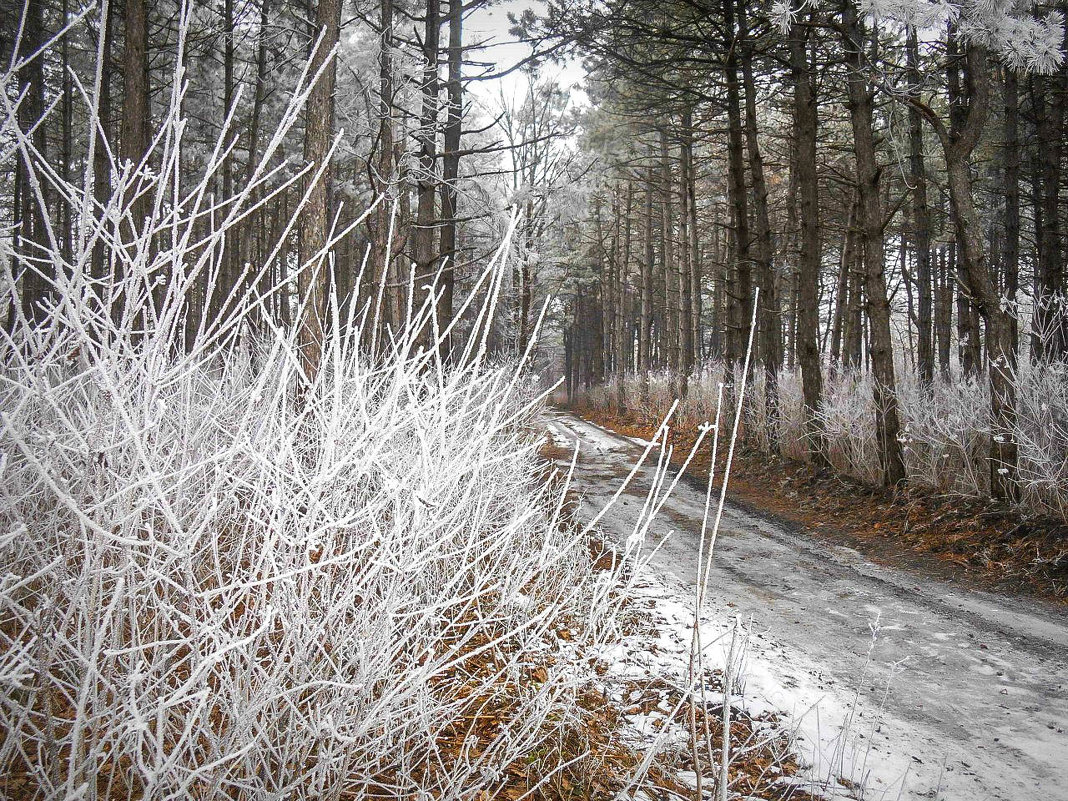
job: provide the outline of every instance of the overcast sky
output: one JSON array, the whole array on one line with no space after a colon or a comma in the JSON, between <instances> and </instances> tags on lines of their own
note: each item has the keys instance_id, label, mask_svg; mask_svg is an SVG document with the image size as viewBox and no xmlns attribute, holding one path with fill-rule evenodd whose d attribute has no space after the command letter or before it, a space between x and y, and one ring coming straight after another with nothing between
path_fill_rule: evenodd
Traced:
<instances>
[{"instance_id":1,"label":"overcast sky","mask_svg":"<svg viewBox=\"0 0 1068 801\"><path fill-rule=\"evenodd\" d=\"M490 46L469 56L470 60L495 62L497 71L502 72L531 54L530 47L517 41L509 32L508 13L519 15L525 8L531 8L538 14L544 6L539 0L503 0L490 6L483 6L475 10L465 21L464 37L466 45L489 39ZM499 80L473 82L468 85L472 94L491 109L499 107L499 98L501 91L520 102L526 90L527 77L518 70ZM575 87L585 78L581 65L577 61L571 60L563 65L546 65L541 72L544 77L556 77L564 87Z\"/></svg>"}]
</instances>

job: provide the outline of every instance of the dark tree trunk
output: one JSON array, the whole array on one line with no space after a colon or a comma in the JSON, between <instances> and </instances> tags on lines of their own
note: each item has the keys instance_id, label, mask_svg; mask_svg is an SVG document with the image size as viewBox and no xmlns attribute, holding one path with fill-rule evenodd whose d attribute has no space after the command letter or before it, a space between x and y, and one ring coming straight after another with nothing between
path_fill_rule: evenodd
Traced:
<instances>
[{"instance_id":1,"label":"dark tree trunk","mask_svg":"<svg viewBox=\"0 0 1068 801\"><path fill-rule=\"evenodd\" d=\"M680 396L685 396L688 391L688 381L694 365L693 342L691 263L693 252L691 246L691 237L696 235L696 230L691 231L690 208L691 196L689 190L690 180L689 171L692 167L692 155L688 152L692 147L692 139L689 133L691 123L688 110L682 114L680 153L680 183L679 187L680 207L680 239L677 280L680 289L679 302Z\"/></svg>"},{"instance_id":2,"label":"dark tree trunk","mask_svg":"<svg viewBox=\"0 0 1068 801\"><path fill-rule=\"evenodd\" d=\"M910 168L912 191L913 240L915 263L915 276L917 287L917 369L920 380L925 386L933 381L934 358L933 354L931 252L930 242L931 234L930 213L927 197L927 187L922 122L921 114L917 108L909 107ZM920 71L918 37L914 30L909 33L907 46L910 92L918 97L922 80Z\"/></svg>"},{"instance_id":3,"label":"dark tree trunk","mask_svg":"<svg viewBox=\"0 0 1068 801\"><path fill-rule=\"evenodd\" d=\"M795 171L800 237L798 264L798 298L796 348L801 371L810 459L817 469L825 468L826 460L823 430L818 416L822 390L822 374L819 345L818 292L820 257L817 157L817 110L814 77L807 54L806 26L798 19L791 27L789 47L791 73L794 90L793 105L795 152L792 161ZM795 0L795 12L800 16L801 10Z\"/></svg>"},{"instance_id":4,"label":"dark tree trunk","mask_svg":"<svg viewBox=\"0 0 1068 801\"><path fill-rule=\"evenodd\" d=\"M39 174L33 161L39 159L47 163L46 125L37 125L44 112L45 96L44 56L40 55L21 68L17 77L20 90L25 96L18 110L18 125L25 134L33 130L30 140L36 155L23 154L18 157L16 168L18 241L17 251L28 259L17 266L23 270L21 293L22 314L31 323L40 323L46 316L42 304L51 293L51 272L46 262L37 261L49 246L49 237L46 222L50 198L49 181L34 179ZM18 57L24 60L37 51L45 42L43 2L32 0L24 6L25 13Z\"/></svg>"},{"instance_id":5,"label":"dark tree trunk","mask_svg":"<svg viewBox=\"0 0 1068 801\"><path fill-rule=\"evenodd\" d=\"M938 343L938 356L940 373L948 378L951 368L952 322L952 301L953 281L952 272L949 267L947 259L948 247L941 247L939 255L939 282L937 294L936 317L936 327Z\"/></svg>"},{"instance_id":6,"label":"dark tree trunk","mask_svg":"<svg viewBox=\"0 0 1068 801\"><path fill-rule=\"evenodd\" d=\"M873 126L873 95L868 84L864 51L865 35L852 0L846 0L842 15L844 42L849 67L848 84L848 103L854 140L858 187L858 216L869 325L869 352L873 370L877 433L884 484L892 487L905 479L905 472L900 443L898 439L899 425L890 323L890 313L885 275L884 211L880 193L880 168L877 162Z\"/></svg>"},{"instance_id":7,"label":"dark tree trunk","mask_svg":"<svg viewBox=\"0 0 1068 801\"><path fill-rule=\"evenodd\" d=\"M724 69L725 75L728 130L728 193L732 210L733 248L733 264L736 274L736 285L729 301L729 324L727 357L729 361L741 360L749 337L752 296L752 260L746 191L740 81L738 71L738 46L735 21L735 0L723 0L724 24L726 32Z\"/></svg>"},{"instance_id":8,"label":"dark tree trunk","mask_svg":"<svg viewBox=\"0 0 1068 801\"><path fill-rule=\"evenodd\" d=\"M988 373L991 395L990 481L992 494L997 498L1014 499L1017 494L1018 447L1015 439L1016 417L1016 393L1015 386L1016 358L1013 346L1011 315L999 292L988 265L981 222L974 200L970 172L970 159L989 117L991 82L987 51L980 43L968 42L965 52L968 75L968 108L956 134L952 135L932 112L929 116L943 145L949 190L960 236L960 276L986 325L988 357Z\"/></svg>"},{"instance_id":9,"label":"dark tree trunk","mask_svg":"<svg viewBox=\"0 0 1068 801\"><path fill-rule=\"evenodd\" d=\"M70 34L63 36L61 47L62 87L62 139L61 176L65 183L70 180L72 170L73 148L72 132L73 122L73 98L72 83L69 71L70 67ZM63 258L69 264L72 255L73 233L73 218L71 204L64 196L60 198L61 213L61 241ZM66 26L70 20L69 0L63 0L61 7L62 24Z\"/></svg>"},{"instance_id":10,"label":"dark tree trunk","mask_svg":"<svg viewBox=\"0 0 1068 801\"><path fill-rule=\"evenodd\" d=\"M652 211L653 207L653 184L655 176L653 163L650 161L646 177L644 205L644 241L645 251L641 269L641 314L639 338L639 370L641 374L643 396L648 390L648 374L651 367L653 296L653 267L654 255Z\"/></svg>"},{"instance_id":11,"label":"dark tree trunk","mask_svg":"<svg viewBox=\"0 0 1068 801\"><path fill-rule=\"evenodd\" d=\"M1018 77L1013 69L1006 67L1004 85L1004 157L1003 191L1005 204L1004 241L1003 259L1004 267L1004 293L1012 307L1011 333L1014 351L1018 353L1018 316L1016 303L1019 287L1020 217L1020 171L1019 100Z\"/></svg>"},{"instance_id":12,"label":"dark tree trunk","mask_svg":"<svg viewBox=\"0 0 1068 801\"><path fill-rule=\"evenodd\" d=\"M112 120L112 68L113 14L114 4L108 3L107 12L101 16L100 22L103 39L100 69L100 85L97 108L98 126L95 132L95 139L93 155L93 197L98 208L104 206L111 194L111 164L108 154L107 140ZM96 241L91 258L90 269L92 277L96 280L103 282L107 272L105 241L101 238Z\"/></svg>"},{"instance_id":13,"label":"dark tree trunk","mask_svg":"<svg viewBox=\"0 0 1068 801\"><path fill-rule=\"evenodd\" d=\"M463 7L462 0L449 0L448 22L449 26L447 93L448 109L444 132L442 167L441 207L442 225L440 243L440 255L445 262L442 269L440 292L436 308L438 331L444 331L452 321L454 297L455 269L458 256L457 243L457 183L459 171L463 107L462 63L463 51L462 37ZM440 345L442 359L446 357L450 349L448 339L442 338Z\"/></svg>"},{"instance_id":14,"label":"dark tree trunk","mask_svg":"<svg viewBox=\"0 0 1068 801\"><path fill-rule=\"evenodd\" d=\"M830 357L833 365L841 362L844 326L846 320L849 300L850 276L853 263L853 255L855 248L855 234L857 207L856 194L850 205L846 228L843 238L843 243L840 255L839 270L835 296L835 306L830 335Z\"/></svg>"},{"instance_id":15,"label":"dark tree trunk","mask_svg":"<svg viewBox=\"0 0 1068 801\"><path fill-rule=\"evenodd\" d=\"M404 293L399 288L391 292L384 286L390 278L390 260L396 256L390 241L391 224L395 224L390 194L396 183L394 174L393 71L393 0L380 0L380 17L381 35L379 57L379 89L377 158L371 171L371 181L378 203L370 223L370 284L361 303L372 311L367 316L363 336L364 343L377 342L377 330L391 322L399 325L398 304L394 302L394 295L399 296Z\"/></svg>"},{"instance_id":16,"label":"dark tree trunk","mask_svg":"<svg viewBox=\"0 0 1068 801\"><path fill-rule=\"evenodd\" d=\"M222 120L230 113L234 98L234 13L233 0L223 0L223 97ZM238 262L243 258L243 254L236 252L231 237L225 237L220 280L220 300L223 307L233 300L233 296L238 289L239 278L238 271ZM233 188L233 169L232 151L224 156L221 166L222 176L222 198L224 203L230 203L234 195Z\"/></svg>"},{"instance_id":17,"label":"dark tree trunk","mask_svg":"<svg viewBox=\"0 0 1068 801\"><path fill-rule=\"evenodd\" d=\"M1040 218L1037 224L1040 230L1035 287L1035 356L1040 359L1056 358L1066 353L1066 336L1064 314L1057 300L1064 291L1064 277L1062 248L1060 199L1062 146L1064 131L1064 98L1061 88L1063 82L1061 75L1047 77L1034 77L1032 84L1034 95L1037 129L1037 147L1041 157L1041 171Z\"/></svg>"},{"instance_id":18,"label":"dark tree trunk","mask_svg":"<svg viewBox=\"0 0 1068 801\"><path fill-rule=\"evenodd\" d=\"M149 101L147 36L148 32L147 9L145 0L126 0L126 15L124 65L123 71L124 85L122 125L120 135L120 160L131 161L136 167L144 159L148 147ZM135 199L131 205L131 216L135 231L139 232L143 221L145 207L143 199Z\"/></svg>"},{"instance_id":19,"label":"dark tree trunk","mask_svg":"<svg viewBox=\"0 0 1068 801\"><path fill-rule=\"evenodd\" d=\"M660 235L661 271L664 283L665 319L665 347L668 367L677 383L680 379L681 373L680 350L680 288L674 244L674 216L671 160L666 128L660 128L660 152L661 228ZM681 386L676 385L676 394L681 397L684 393Z\"/></svg>"},{"instance_id":20,"label":"dark tree trunk","mask_svg":"<svg viewBox=\"0 0 1068 801\"><path fill-rule=\"evenodd\" d=\"M683 158L686 163L687 177L684 190L688 197L688 206L690 241L689 276L688 275L691 308L690 317L692 332L690 340L691 354L690 369L701 357L702 275L701 254L696 193L696 167L694 156L692 109L688 108L683 117L683 136L685 148Z\"/></svg>"},{"instance_id":21,"label":"dark tree trunk","mask_svg":"<svg viewBox=\"0 0 1068 801\"><path fill-rule=\"evenodd\" d=\"M417 181L417 202L415 228L413 235L413 256L415 263L415 295L417 310L426 296L425 287L433 283L437 259L434 249L435 235L435 206L437 185L436 170L439 89L438 66L440 30L440 13L439 0L426 0L423 48L422 109L417 140L419 144L419 173ZM427 345L432 332L424 331L420 339ZM520 342L520 348L525 348L525 342Z\"/></svg>"},{"instance_id":22,"label":"dark tree trunk","mask_svg":"<svg viewBox=\"0 0 1068 801\"><path fill-rule=\"evenodd\" d=\"M324 251L331 223L330 170L326 169L310 189L307 204L300 218L299 231L300 265L304 268L299 276L298 289L304 315L300 321L299 344L305 376L310 380L319 369L322 350L323 324L327 309L326 298L329 263ZM336 75L334 53L339 37L341 0L318 0L315 22L316 36L323 37L313 57L310 71L313 75L329 57L332 61L323 71L307 100L304 151L304 161L312 166L309 181L324 164L331 148L334 124L334 90Z\"/></svg>"},{"instance_id":23,"label":"dark tree trunk","mask_svg":"<svg viewBox=\"0 0 1068 801\"><path fill-rule=\"evenodd\" d=\"M768 192L758 134L756 91L753 69L754 49L748 33L744 2L739 2L738 13L742 55L741 62L744 88L745 118L744 126L746 150L748 154L750 178L752 189L754 238L752 255L760 292L758 321L759 359L766 371L769 391L768 401L774 406L774 387L782 361L782 343L781 320L772 261L773 249L768 203Z\"/></svg>"}]
</instances>

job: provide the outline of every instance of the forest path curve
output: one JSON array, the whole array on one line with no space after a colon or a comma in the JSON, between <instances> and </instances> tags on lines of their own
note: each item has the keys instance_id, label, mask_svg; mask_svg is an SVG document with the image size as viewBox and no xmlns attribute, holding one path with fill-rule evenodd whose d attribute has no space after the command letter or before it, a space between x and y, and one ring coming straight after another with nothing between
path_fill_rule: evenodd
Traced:
<instances>
[{"instance_id":1,"label":"forest path curve","mask_svg":"<svg viewBox=\"0 0 1068 801\"><path fill-rule=\"evenodd\" d=\"M711 573L709 613L752 621L745 693L796 717L801 748L816 778L840 777L849 780L831 791L845 794L845 785L863 782L865 799L1068 799L1068 613L1038 602L967 591L870 562L852 549L824 544L728 504L724 514ZM561 411L551 409L544 424L556 446L580 450L571 486L582 498L580 514L584 522L604 508L643 453L643 444ZM650 529L650 540L660 545L651 564L693 587L705 494L698 482L682 480ZM624 539L632 530L650 485L656 461L655 450L598 526L609 536Z\"/></svg>"}]
</instances>

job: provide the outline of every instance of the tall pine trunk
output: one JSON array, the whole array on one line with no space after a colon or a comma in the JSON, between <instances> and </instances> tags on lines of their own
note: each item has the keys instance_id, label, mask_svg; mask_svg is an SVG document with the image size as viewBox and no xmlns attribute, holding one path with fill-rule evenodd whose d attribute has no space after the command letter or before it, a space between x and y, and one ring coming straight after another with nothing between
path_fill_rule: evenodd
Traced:
<instances>
[{"instance_id":1,"label":"tall pine trunk","mask_svg":"<svg viewBox=\"0 0 1068 801\"><path fill-rule=\"evenodd\" d=\"M735 0L723 0L724 22L727 38L724 44L726 51L724 66L726 89L728 135L728 196L732 207L733 263L736 276L736 286L728 301L729 330L727 340L727 356L729 361L741 359L748 341L751 316L752 280L752 260L745 178L742 113L735 17Z\"/></svg>"},{"instance_id":2,"label":"tall pine trunk","mask_svg":"<svg viewBox=\"0 0 1068 801\"><path fill-rule=\"evenodd\" d=\"M458 255L457 242L457 183L459 171L463 107L462 63L463 49L462 39L463 5L462 0L449 0L448 21L449 25L447 93L448 106L444 133L442 165L441 207L442 225L440 243L440 256L445 262L442 269L440 292L436 307L438 331L444 331L452 321L454 298L455 270ZM440 343L442 359L446 357L450 348L448 340L443 338Z\"/></svg>"},{"instance_id":3,"label":"tall pine trunk","mask_svg":"<svg viewBox=\"0 0 1068 801\"><path fill-rule=\"evenodd\" d=\"M842 15L844 42L849 72L847 79L849 109L854 141L859 202L858 213L869 326L869 352L872 365L877 436L884 485L895 486L906 477L899 439L899 422L890 323L890 313L885 275L884 211L880 191L880 168L877 162L873 125L873 94L868 84L864 51L866 38L853 1L846 0Z\"/></svg>"},{"instance_id":4,"label":"tall pine trunk","mask_svg":"<svg viewBox=\"0 0 1068 801\"><path fill-rule=\"evenodd\" d=\"M17 251L28 259L18 266L23 269L21 292L22 313L30 323L43 321L46 315L42 303L50 293L51 270L48 264L38 261L50 244L45 218L49 208L50 193L48 180L37 181L35 177L42 174L36 167L33 156L21 153L16 164L18 243ZM20 68L17 78L20 92L26 93L18 109L18 125L24 133L32 132L30 139L37 158L47 163L46 125L38 124L44 112L45 96L44 55L42 54ZM18 56L20 60L30 58L45 42L43 3L39 0L32 0L23 7L25 12Z\"/></svg>"},{"instance_id":5,"label":"tall pine trunk","mask_svg":"<svg viewBox=\"0 0 1068 801\"><path fill-rule=\"evenodd\" d=\"M956 220L959 239L960 278L964 283L986 325L988 358L988 376L991 398L990 478L991 492L997 498L1015 499L1017 495L1018 446L1015 438L1016 422L1016 355L1013 345L1012 314L999 291L988 264L981 221L974 199L971 177L971 157L979 141L989 115L991 88L990 68L986 47L970 41L965 48L969 104L957 131L952 134L931 111L928 116L940 138L945 158L948 187Z\"/></svg>"},{"instance_id":6,"label":"tall pine trunk","mask_svg":"<svg viewBox=\"0 0 1068 801\"><path fill-rule=\"evenodd\" d=\"M299 222L299 262L302 267L298 282L298 289L303 310L298 339L304 372L309 382L319 369L322 350L323 324L327 309L326 298L329 259L323 251L326 245L331 222L330 203L330 172L327 168L307 192L308 199ZM314 74L326 60L330 60L308 97L306 113L304 161L311 165L308 181L321 169L329 154L333 135L336 64L335 50L339 37L341 0L319 0L316 11L315 35L322 38L314 53L310 71Z\"/></svg>"},{"instance_id":7,"label":"tall pine trunk","mask_svg":"<svg viewBox=\"0 0 1068 801\"><path fill-rule=\"evenodd\" d=\"M818 415L822 391L822 373L819 343L818 292L820 257L817 157L817 112L815 82L807 51L807 26L800 20L802 9L798 0L794 0L795 21L791 27L789 46L791 75L794 89L793 106L795 152L792 159L795 175L800 233L797 274L798 288L796 351L801 370L808 452L811 461L818 470L826 467L826 459L823 428Z\"/></svg>"},{"instance_id":8,"label":"tall pine trunk","mask_svg":"<svg viewBox=\"0 0 1068 801\"><path fill-rule=\"evenodd\" d=\"M422 110L417 140L419 144L416 218L413 236L413 256L415 264L415 312L419 309L427 295L426 287L434 281L437 258L434 247L435 237L435 205L437 190L436 170L439 89L438 68L440 28L440 0L426 0L423 46ZM424 344L429 343L431 331L423 331L420 338Z\"/></svg>"},{"instance_id":9,"label":"tall pine trunk","mask_svg":"<svg viewBox=\"0 0 1068 801\"><path fill-rule=\"evenodd\" d=\"M915 264L915 277L918 289L916 321L917 327L917 369L921 382L926 386L932 382L934 366L932 322L933 318L930 231L930 212L928 204L922 121L918 108L909 107L910 170L912 189L913 240ZM922 80L920 70L918 36L914 29L908 35L907 52L910 92L914 95L918 95Z\"/></svg>"}]
</instances>

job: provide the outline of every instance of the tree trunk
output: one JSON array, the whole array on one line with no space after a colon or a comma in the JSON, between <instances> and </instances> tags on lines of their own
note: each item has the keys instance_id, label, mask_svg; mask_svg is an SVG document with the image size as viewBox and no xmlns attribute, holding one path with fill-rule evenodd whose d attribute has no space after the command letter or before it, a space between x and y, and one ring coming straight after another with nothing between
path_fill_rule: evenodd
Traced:
<instances>
[{"instance_id":1,"label":"tree trunk","mask_svg":"<svg viewBox=\"0 0 1068 801\"><path fill-rule=\"evenodd\" d=\"M462 39L463 5L462 0L449 0L448 16L449 30L447 91L448 109L444 132L442 167L441 207L442 225L440 243L440 256L444 261L440 284L440 293L436 308L438 330L443 332L452 321L454 297L455 269L458 255L457 244L457 184L459 170L463 107L462 63L463 49ZM443 337L440 343L441 359L445 359L450 349L449 341Z\"/></svg>"},{"instance_id":2,"label":"tree trunk","mask_svg":"<svg viewBox=\"0 0 1068 801\"><path fill-rule=\"evenodd\" d=\"M326 300L329 263L328 256L324 252L331 223L330 170L326 169L311 188L299 224L300 272L298 289L303 308L298 341L305 375L310 382L319 369L322 350L323 324L327 309ZM318 0L315 20L316 36L322 37L313 57L310 70L313 75L327 59L331 60L310 93L307 103L304 148L304 161L312 166L308 180L312 180L327 159L332 142L334 118L334 90L336 75L335 49L339 38L341 0Z\"/></svg>"},{"instance_id":3,"label":"tree trunk","mask_svg":"<svg viewBox=\"0 0 1068 801\"><path fill-rule=\"evenodd\" d=\"M132 162L135 167L144 159L148 146L149 98L147 36L147 8L145 0L126 0L126 21L123 77L124 81L123 112L120 139L120 160ZM143 221L145 207L143 198L133 199L130 210L135 232L139 232Z\"/></svg>"},{"instance_id":4,"label":"tree trunk","mask_svg":"<svg viewBox=\"0 0 1068 801\"><path fill-rule=\"evenodd\" d=\"M435 232L436 168L439 87L438 68L440 25L440 13L439 0L426 0L425 25L423 43L422 109L417 140L419 144L419 173L417 181L417 203L415 229L413 235L413 256L415 263L415 305L417 311L428 294L425 288L434 281L437 256L434 251ZM431 331L423 331L419 339L425 345L430 343Z\"/></svg>"},{"instance_id":5,"label":"tree trunk","mask_svg":"<svg viewBox=\"0 0 1068 801\"><path fill-rule=\"evenodd\" d=\"M795 177L800 231L800 244L798 258L798 299L796 349L801 371L809 454L812 464L819 470L826 466L823 428L818 416L822 390L822 376L818 334L819 325L817 301L820 263L819 219L817 161L817 110L814 78L807 53L806 26L800 20L802 8L798 0L794 0L795 21L791 26L789 46L791 75L794 89L793 108L795 143L792 164L796 171Z\"/></svg>"},{"instance_id":6,"label":"tree trunk","mask_svg":"<svg viewBox=\"0 0 1068 801\"><path fill-rule=\"evenodd\" d=\"M752 259L744 172L743 133L735 19L735 0L723 0L724 23L726 32L724 69L727 99L728 141L728 192L733 214L734 264L737 278L735 290L730 299L730 313L727 356L729 361L741 359L748 341L751 316L752 280Z\"/></svg>"},{"instance_id":7,"label":"tree trunk","mask_svg":"<svg viewBox=\"0 0 1068 801\"><path fill-rule=\"evenodd\" d=\"M936 309L935 311L939 369L944 378L949 376L951 367L952 317L952 302L953 280L947 257L948 247L944 246L939 249L939 273Z\"/></svg>"},{"instance_id":8,"label":"tree trunk","mask_svg":"<svg viewBox=\"0 0 1068 801\"><path fill-rule=\"evenodd\" d=\"M942 125L936 127L943 145L949 190L960 236L960 271L979 313L987 324L988 376L991 394L990 480L992 494L997 498L1016 499L1018 448L1015 437L1016 419L1015 371L1016 361L1012 335L1011 314L999 293L987 264L981 221L974 201L970 172L970 160L988 118L990 102L990 70L986 47L970 41L966 48L970 104L957 136L952 136Z\"/></svg>"},{"instance_id":9,"label":"tree trunk","mask_svg":"<svg viewBox=\"0 0 1068 801\"><path fill-rule=\"evenodd\" d=\"M231 109L234 97L234 15L233 0L223 0L223 98L222 119L224 120ZM245 256L235 250L233 239L228 235L224 240L220 280L220 306L225 309L234 299L234 295L238 288L239 277L238 263ZM224 156L221 166L222 178L222 201L229 204L234 196L232 150Z\"/></svg>"},{"instance_id":10,"label":"tree trunk","mask_svg":"<svg viewBox=\"0 0 1068 801\"><path fill-rule=\"evenodd\" d=\"M40 200L31 177L40 175L35 166L24 154L17 159L16 174L18 201L17 223L20 223L18 252L22 256L35 261L24 261L15 267L24 269L21 290L22 312L28 322L35 324L42 322L47 317L42 304L51 293L51 276L44 264L36 261L50 244L45 219L49 209L50 185L47 179L39 182ZM18 110L18 125L25 134L33 130L31 142L37 158L47 163L46 125L38 124L44 112L45 96L44 55L39 55L20 69L17 77L20 90L25 96ZM20 60L32 56L45 42L43 3L38 0L32 0L24 6L25 14L18 56Z\"/></svg>"},{"instance_id":11,"label":"tree trunk","mask_svg":"<svg viewBox=\"0 0 1068 801\"><path fill-rule=\"evenodd\" d=\"M873 96L867 81L864 51L865 35L852 0L847 0L842 13L843 33L848 65L848 104L853 132L858 186L858 215L861 249L863 257L869 328L869 351L873 370L877 436L884 484L894 487L906 477L898 434L899 425L890 323L890 313L885 276L884 211L880 193L880 169L877 162L873 128Z\"/></svg>"},{"instance_id":12,"label":"tree trunk","mask_svg":"<svg viewBox=\"0 0 1068 801\"><path fill-rule=\"evenodd\" d=\"M628 296L627 291L631 249L631 218L633 207L633 182L628 178L626 188L626 198L622 221L622 252L618 271L619 277L617 319L617 335L619 339L619 349L620 363L618 371L619 379L617 391L617 406L621 414L625 411L624 379L633 369L630 354L632 343Z\"/></svg>"},{"instance_id":13,"label":"tree trunk","mask_svg":"<svg viewBox=\"0 0 1068 801\"><path fill-rule=\"evenodd\" d=\"M105 14L101 14L100 25L103 38L102 59L100 66L100 86L97 106L98 126L94 134L96 138L93 156L93 196L97 208L101 208L106 204L111 192L111 162L108 156L108 135L112 120L112 92L111 94L113 25L114 3L109 3ZM106 247L102 237L95 242L90 263L91 276L97 281L104 282L107 271Z\"/></svg>"},{"instance_id":14,"label":"tree trunk","mask_svg":"<svg viewBox=\"0 0 1068 801\"><path fill-rule=\"evenodd\" d=\"M856 192L850 205L839 263L839 272L835 296L835 307L830 336L830 356L832 364L837 364L841 361L844 326L846 320L849 299L850 277L853 261L853 254L855 247L855 234L857 207Z\"/></svg>"},{"instance_id":15,"label":"tree trunk","mask_svg":"<svg viewBox=\"0 0 1068 801\"><path fill-rule=\"evenodd\" d=\"M246 185L251 182L259 161L258 155L264 103L266 98L268 27L269 22L270 0L261 0L260 7L256 63L256 74L252 109L249 126L248 153L244 178ZM240 225L240 244L236 258L238 264L245 261L258 262L259 254L255 254L254 258L251 245L253 237L258 238L263 230L264 225L257 225L251 217ZM265 275L265 279L261 285L261 292L266 291L271 287L269 276ZM233 261L235 282L240 278L242 272ZM245 285L236 286L238 292L244 292ZM253 197L254 202L260 198L258 190ZM265 209L260 214L267 214ZM230 29L232 38L232 24Z\"/></svg>"},{"instance_id":16,"label":"tree trunk","mask_svg":"<svg viewBox=\"0 0 1068 801\"><path fill-rule=\"evenodd\" d=\"M1060 90L1062 81L1059 75L1050 77L1036 77L1032 84L1035 97L1037 124L1037 146L1042 159L1040 200L1041 210L1038 261L1036 268L1034 325L1036 350L1035 355L1038 359L1057 358L1066 352L1064 313L1060 310L1058 300L1064 289L1060 199L1062 143L1064 123L1064 97Z\"/></svg>"},{"instance_id":17,"label":"tree trunk","mask_svg":"<svg viewBox=\"0 0 1068 801\"><path fill-rule=\"evenodd\" d=\"M690 368L702 358L701 348L702 338L702 273L701 254L696 193L696 167L694 156L692 109L688 108L683 120L684 138L687 145L684 157L687 162L687 178L685 190L688 196L688 203L690 239L690 273L689 277L690 287L692 333L691 338L692 360Z\"/></svg>"},{"instance_id":18,"label":"tree trunk","mask_svg":"<svg viewBox=\"0 0 1068 801\"><path fill-rule=\"evenodd\" d=\"M644 238L645 252L641 270L640 326L639 337L639 370L641 375L643 402L648 392L648 376L651 365L653 290L653 267L654 255L652 214L653 202L652 198L654 177L654 167L650 160L646 178L644 205Z\"/></svg>"},{"instance_id":19,"label":"tree trunk","mask_svg":"<svg viewBox=\"0 0 1068 801\"><path fill-rule=\"evenodd\" d=\"M917 372L923 385L930 385L933 380L934 363L932 334L932 290L930 236L930 214L927 198L927 185L923 141L922 117L918 108L909 107L910 175L912 186L913 241L915 262L915 277L917 285ZM910 92L915 96L919 95L922 78L920 74L918 36L915 30L911 30L908 35L907 52Z\"/></svg>"},{"instance_id":20,"label":"tree trunk","mask_svg":"<svg viewBox=\"0 0 1068 801\"><path fill-rule=\"evenodd\" d=\"M698 236L691 206L695 199L691 191L693 182L691 172L693 168L692 149L692 112L688 107L682 114L680 132L681 136L680 155L680 249L678 280L680 292L680 395L685 396L688 391L688 381L695 364L694 344L693 299L693 261L696 251L692 244Z\"/></svg>"},{"instance_id":21,"label":"tree trunk","mask_svg":"<svg viewBox=\"0 0 1068 801\"><path fill-rule=\"evenodd\" d=\"M72 170L73 148L72 134L73 120L73 100L72 81L70 75L70 35L64 35L61 46L62 88L62 139L61 176L65 183L70 180ZM64 197L59 200L61 207L61 240L63 259L69 263L72 255L73 235L73 219L71 203ZM61 6L62 25L66 26L70 21L69 0L63 0Z\"/></svg>"},{"instance_id":22,"label":"tree trunk","mask_svg":"<svg viewBox=\"0 0 1068 801\"><path fill-rule=\"evenodd\" d=\"M1004 85L1004 153L1003 157L1004 171L1003 177L1004 211L1004 292L1011 305L1013 316L1011 322L1013 349L1018 354L1018 327L1017 298L1019 286L1020 216L1020 177L1019 100L1018 79L1014 70L1006 66Z\"/></svg>"},{"instance_id":23,"label":"tree trunk","mask_svg":"<svg viewBox=\"0 0 1068 801\"><path fill-rule=\"evenodd\" d=\"M378 117L377 158L371 171L371 182L378 204L369 225L370 253L370 283L361 302L371 312L366 315L362 338L365 343L378 342L377 331L390 323L399 324L397 297L404 293L399 289L389 290L386 286L390 277L390 259L397 255L391 246L390 237L391 224L395 224L391 193L397 182L394 173L394 125L392 117L393 105L393 0L380 0L379 98Z\"/></svg>"},{"instance_id":24,"label":"tree trunk","mask_svg":"<svg viewBox=\"0 0 1068 801\"><path fill-rule=\"evenodd\" d=\"M774 405L774 387L782 361L782 343L781 320L773 267L773 249L768 204L768 192L758 134L756 92L753 68L754 55L752 43L748 33L744 2L739 2L738 12L740 44L743 56L741 60L744 89L745 117L744 125L746 149L749 160L750 181L752 186L754 235L753 254L757 282L760 288L759 313L759 359L765 368L769 392L768 401Z\"/></svg>"},{"instance_id":25,"label":"tree trunk","mask_svg":"<svg viewBox=\"0 0 1068 801\"><path fill-rule=\"evenodd\" d=\"M660 143L661 237L660 241L661 267L665 291L665 326L667 358L667 366L677 380L681 372L680 365L679 332L680 311L678 277L675 262L673 227L672 174L666 128L660 128ZM682 392L678 389L677 394L681 396Z\"/></svg>"}]
</instances>

